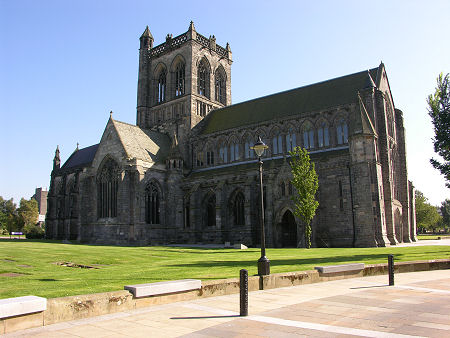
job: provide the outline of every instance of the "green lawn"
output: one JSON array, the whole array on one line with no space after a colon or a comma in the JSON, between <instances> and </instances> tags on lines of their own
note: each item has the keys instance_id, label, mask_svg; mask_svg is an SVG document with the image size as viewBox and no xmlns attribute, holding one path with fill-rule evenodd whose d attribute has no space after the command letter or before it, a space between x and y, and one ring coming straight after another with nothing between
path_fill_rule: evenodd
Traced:
<instances>
[{"instance_id":1,"label":"green lawn","mask_svg":"<svg viewBox=\"0 0 450 338\"><path fill-rule=\"evenodd\" d=\"M450 238L450 235L448 234L444 234L442 235L417 235L417 238L420 240L437 240L439 238L443 239L447 239Z\"/></svg>"},{"instance_id":2,"label":"green lawn","mask_svg":"<svg viewBox=\"0 0 450 338\"><path fill-rule=\"evenodd\" d=\"M256 263L260 254L259 249L238 250L228 249L207 249L163 247L134 247L96 246L25 240L12 240L2 239L0 243L0 298L34 295L50 298L72 295L121 290L124 285L177 279L190 278L205 280L238 277L240 268L248 269L250 276L257 273ZM387 255L393 253L396 261L406 261L443 258L450 258L450 246L423 246L416 247L315 249L267 249L267 255L271 262L271 273L306 270L310 270L319 265L358 262L370 264L387 262ZM98 269L77 268L58 265L55 262L70 262L82 265L94 266ZM22 274L14 277L3 274Z\"/></svg>"}]
</instances>

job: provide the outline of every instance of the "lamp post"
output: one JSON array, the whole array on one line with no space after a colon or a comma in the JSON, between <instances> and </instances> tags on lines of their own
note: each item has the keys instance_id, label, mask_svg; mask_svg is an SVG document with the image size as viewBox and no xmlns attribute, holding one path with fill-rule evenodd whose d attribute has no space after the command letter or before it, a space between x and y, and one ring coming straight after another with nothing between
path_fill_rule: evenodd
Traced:
<instances>
[{"instance_id":1,"label":"lamp post","mask_svg":"<svg viewBox=\"0 0 450 338\"><path fill-rule=\"evenodd\" d=\"M263 188L262 178L263 176L263 171L262 167L263 163L261 157L264 152L268 147L261 139L260 135L256 144L250 149L253 149L258 157L259 168L260 184L260 192L261 208L260 212L261 234L261 256L258 261L258 275L270 275L270 262L265 253L265 241L264 218L264 211Z\"/></svg>"}]
</instances>

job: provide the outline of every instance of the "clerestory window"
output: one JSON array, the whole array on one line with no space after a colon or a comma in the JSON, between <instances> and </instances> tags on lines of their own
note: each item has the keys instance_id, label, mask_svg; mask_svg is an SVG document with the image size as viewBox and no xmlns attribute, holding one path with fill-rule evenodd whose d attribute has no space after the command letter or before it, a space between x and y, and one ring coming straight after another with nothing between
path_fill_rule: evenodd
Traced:
<instances>
[{"instance_id":1,"label":"clerestory window","mask_svg":"<svg viewBox=\"0 0 450 338\"><path fill-rule=\"evenodd\" d=\"M319 148L324 147L328 147L329 145L329 134L328 127L324 122L320 124L318 131L318 146Z\"/></svg>"},{"instance_id":2,"label":"clerestory window","mask_svg":"<svg viewBox=\"0 0 450 338\"><path fill-rule=\"evenodd\" d=\"M314 148L314 131L311 124L309 123L304 127L303 132L303 146L305 149L309 149Z\"/></svg>"},{"instance_id":3,"label":"clerestory window","mask_svg":"<svg viewBox=\"0 0 450 338\"><path fill-rule=\"evenodd\" d=\"M343 144L348 143L348 129L346 121L343 119L341 119L338 123L336 128L337 136L337 143L339 144Z\"/></svg>"}]
</instances>

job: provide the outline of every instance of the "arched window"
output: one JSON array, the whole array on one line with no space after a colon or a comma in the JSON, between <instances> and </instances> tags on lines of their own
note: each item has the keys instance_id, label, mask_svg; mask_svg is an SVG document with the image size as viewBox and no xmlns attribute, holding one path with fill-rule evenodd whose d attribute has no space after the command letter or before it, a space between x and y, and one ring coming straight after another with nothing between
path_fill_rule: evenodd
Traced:
<instances>
[{"instance_id":1,"label":"arched window","mask_svg":"<svg viewBox=\"0 0 450 338\"><path fill-rule=\"evenodd\" d=\"M157 96L157 102L160 103L165 101L166 85L166 71L164 70L162 70L158 77Z\"/></svg>"},{"instance_id":2,"label":"arched window","mask_svg":"<svg viewBox=\"0 0 450 338\"><path fill-rule=\"evenodd\" d=\"M242 192L238 192L235 198L233 207L234 219L234 224L237 225L245 225L244 202L245 201L244 196Z\"/></svg>"},{"instance_id":3,"label":"arched window","mask_svg":"<svg viewBox=\"0 0 450 338\"><path fill-rule=\"evenodd\" d=\"M295 133L291 128L286 136L286 148L287 152L292 151L296 146L296 135Z\"/></svg>"},{"instance_id":4,"label":"arched window","mask_svg":"<svg viewBox=\"0 0 450 338\"><path fill-rule=\"evenodd\" d=\"M324 147L328 147L329 145L329 133L327 124L324 122L323 122L319 125L318 134L318 146L319 148Z\"/></svg>"},{"instance_id":5,"label":"arched window","mask_svg":"<svg viewBox=\"0 0 450 338\"><path fill-rule=\"evenodd\" d=\"M344 144L348 142L348 129L346 121L344 119L340 119L342 120L339 120L336 128L337 134L337 143L340 144Z\"/></svg>"},{"instance_id":6,"label":"arched window","mask_svg":"<svg viewBox=\"0 0 450 338\"><path fill-rule=\"evenodd\" d=\"M160 224L160 197L158 189L156 185L151 182L146 188L145 202L146 206L146 222L149 224Z\"/></svg>"},{"instance_id":7,"label":"arched window","mask_svg":"<svg viewBox=\"0 0 450 338\"><path fill-rule=\"evenodd\" d=\"M185 92L185 64L181 62L177 65L175 72L175 96L180 96L184 94Z\"/></svg>"},{"instance_id":8,"label":"arched window","mask_svg":"<svg viewBox=\"0 0 450 338\"><path fill-rule=\"evenodd\" d=\"M226 86L225 79L222 73L218 68L215 73L215 100L223 104L226 104Z\"/></svg>"},{"instance_id":9,"label":"arched window","mask_svg":"<svg viewBox=\"0 0 450 338\"><path fill-rule=\"evenodd\" d=\"M286 182L282 181L280 183L280 190L281 196L285 196L286 194L285 187L285 183Z\"/></svg>"},{"instance_id":10,"label":"arched window","mask_svg":"<svg viewBox=\"0 0 450 338\"><path fill-rule=\"evenodd\" d=\"M308 123L304 126L303 131L303 146L305 149L309 149L314 148L314 131L311 124L309 123Z\"/></svg>"},{"instance_id":11,"label":"arched window","mask_svg":"<svg viewBox=\"0 0 450 338\"><path fill-rule=\"evenodd\" d=\"M99 173L97 181L98 183L97 185L98 189L97 193L98 209L98 218L117 217L117 198L119 175L119 168L117 164L113 159L109 158L103 165Z\"/></svg>"},{"instance_id":12,"label":"arched window","mask_svg":"<svg viewBox=\"0 0 450 338\"><path fill-rule=\"evenodd\" d=\"M215 226L216 224L216 198L214 194L212 194L208 199L206 204L207 208L206 212L207 214L206 216L207 226Z\"/></svg>"},{"instance_id":13,"label":"arched window","mask_svg":"<svg viewBox=\"0 0 450 338\"><path fill-rule=\"evenodd\" d=\"M214 152L211 150L210 150L206 152L206 163L209 167L209 165L214 165Z\"/></svg>"},{"instance_id":14,"label":"arched window","mask_svg":"<svg viewBox=\"0 0 450 338\"><path fill-rule=\"evenodd\" d=\"M209 85L209 74L206 66L204 62L205 61L201 61L198 67L198 94L202 95L206 97L209 97L209 93L208 89Z\"/></svg>"}]
</instances>

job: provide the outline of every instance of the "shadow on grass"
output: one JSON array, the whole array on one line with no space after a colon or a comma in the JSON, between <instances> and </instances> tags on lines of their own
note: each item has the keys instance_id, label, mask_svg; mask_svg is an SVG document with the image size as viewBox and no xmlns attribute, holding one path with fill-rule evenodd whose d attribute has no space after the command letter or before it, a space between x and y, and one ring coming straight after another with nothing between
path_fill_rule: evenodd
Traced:
<instances>
[{"instance_id":1,"label":"shadow on grass","mask_svg":"<svg viewBox=\"0 0 450 338\"><path fill-rule=\"evenodd\" d=\"M387 254L376 254L372 255L358 255L340 256L316 258L290 259L273 259L269 258L271 266L298 265L320 265L324 264L329 265L334 265L337 263L362 262L368 262L377 261L385 259L387 263ZM225 267L236 267L255 264L255 260L230 260L232 261L227 261L191 262L193 263L185 262L181 264L172 264L167 266L178 267L188 266L190 267L209 268L218 266ZM403 256L400 253L397 257Z\"/></svg>"}]
</instances>

